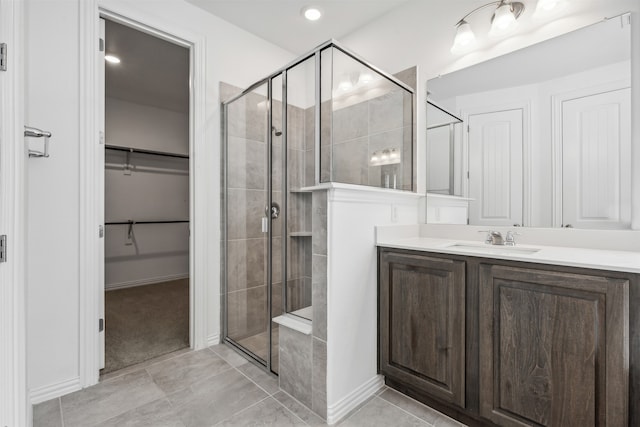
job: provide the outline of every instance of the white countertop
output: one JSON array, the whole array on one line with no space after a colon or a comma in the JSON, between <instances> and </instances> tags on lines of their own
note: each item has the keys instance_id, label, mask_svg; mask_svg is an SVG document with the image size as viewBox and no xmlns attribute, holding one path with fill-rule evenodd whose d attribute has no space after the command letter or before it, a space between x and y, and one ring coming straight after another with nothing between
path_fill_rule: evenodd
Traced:
<instances>
[{"instance_id":1,"label":"white countertop","mask_svg":"<svg viewBox=\"0 0 640 427\"><path fill-rule=\"evenodd\" d=\"M377 245L383 247L438 253L517 261L615 271L640 273L640 252L634 251L623 251L553 246L518 244L514 247L498 246L499 253L491 253L492 246L487 244L486 253L482 252L484 245L482 241L424 237L408 237L402 238L391 238L387 237L377 240ZM468 249L451 246L462 244L477 247L477 249ZM540 249L534 253L522 253L517 249L531 249Z\"/></svg>"}]
</instances>

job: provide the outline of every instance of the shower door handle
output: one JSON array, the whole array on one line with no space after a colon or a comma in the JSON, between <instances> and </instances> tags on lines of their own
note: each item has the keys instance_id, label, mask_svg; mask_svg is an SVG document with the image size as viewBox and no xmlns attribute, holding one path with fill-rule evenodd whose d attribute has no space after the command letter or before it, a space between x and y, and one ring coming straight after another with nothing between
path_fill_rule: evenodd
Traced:
<instances>
[{"instance_id":1,"label":"shower door handle","mask_svg":"<svg viewBox=\"0 0 640 427\"><path fill-rule=\"evenodd\" d=\"M277 219L279 217L280 213L280 208L278 204L274 202L273 202L271 207L270 210L268 205L265 209L265 214L268 218L269 216L273 219Z\"/></svg>"}]
</instances>

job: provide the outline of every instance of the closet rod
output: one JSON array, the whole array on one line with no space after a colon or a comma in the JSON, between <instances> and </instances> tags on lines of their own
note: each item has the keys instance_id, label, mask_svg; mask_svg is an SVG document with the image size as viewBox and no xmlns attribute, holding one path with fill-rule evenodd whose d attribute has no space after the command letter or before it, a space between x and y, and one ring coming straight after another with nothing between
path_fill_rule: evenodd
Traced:
<instances>
[{"instance_id":1,"label":"closet rod","mask_svg":"<svg viewBox=\"0 0 640 427\"><path fill-rule=\"evenodd\" d=\"M127 225L132 224L130 225L147 224L155 224L178 223L188 223L191 221L187 220L170 220L148 221L136 221L130 220L128 221L121 221L109 222L105 222L105 225Z\"/></svg>"},{"instance_id":2,"label":"closet rod","mask_svg":"<svg viewBox=\"0 0 640 427\"><path fill-rule=\"evenodd\" d=\"M105 145L106 150L107 149L121 151L134 153L138 153L155 155L168 157L183 158L188 159L190 155L171 153L159 151L134 148L109 145Z\"/></svg>"}]
</instances>

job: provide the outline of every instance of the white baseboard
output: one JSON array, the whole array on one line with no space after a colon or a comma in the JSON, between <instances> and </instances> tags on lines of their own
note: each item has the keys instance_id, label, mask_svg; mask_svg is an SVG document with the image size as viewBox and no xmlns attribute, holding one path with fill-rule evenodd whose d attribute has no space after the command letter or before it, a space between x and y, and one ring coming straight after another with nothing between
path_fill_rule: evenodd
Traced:
<instances>
[{"instance_id":1,"label":"white baseboard","mask_svg":"<svg viewBox=\"0 0 640 427\"><path fill-rule=\"evenodd\" d=\"M327 424L332 425L336 423L359 405L372 396L384 386L384 378L381 374L376 376L365 382L346 396L333 405L329 405L327 408Z\"/></svg>"},{"instance_id":2,"label":"white baseboard","mask_svg":"<svg viewBox=\"0 0 640 427\"><path fill-rule=\"evenodd\" d=\"M212 334L214 335L209 335L207 338L207 347L209 347L215 345L220 344L220 334Z\"/></svg>"},{"instance_id":3,"label":"white baseboard","mask_svg":"<svg viewBox=\"0 0 640 427\"><path fill-rule=\"evenodd\" d=\"M31 404L36 404L50 400L82 389L79 376L62 382L61 382L32 389L29 392Z\"/></svg>"},{"instance_id":4,"label":"white baseboard","mask_svg":"<svg viewBox=\"0 0 640 427\"><path fill-rule=\"evenodd\" d=\"M171 281L189 278L189 273L183 273L181 274L171 275L160 277L149 278L117 283L105 284L105 289L110 290L121 289L146 285Z\"/></svg>"}]
</instances>

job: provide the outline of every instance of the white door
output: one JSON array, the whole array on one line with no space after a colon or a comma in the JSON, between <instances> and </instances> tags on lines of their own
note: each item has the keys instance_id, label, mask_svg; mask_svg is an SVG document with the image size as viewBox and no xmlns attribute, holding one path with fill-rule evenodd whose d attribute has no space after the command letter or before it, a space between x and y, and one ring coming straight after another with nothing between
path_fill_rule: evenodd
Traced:
<instances>
[{"instance_id":1,"label":"white door","mask_svg":"<svg viewBox=\"0 0 640 427\"><path fill-rule=\"evenodd\" d=\"M0 5L0 43L6 43L8 55L6 71L0 71L0 235L6 236L5 259L0 264L0 426L25 426L30 424L29 416L30 410L27 393L26 366L26 285L25 275L26 209L25 196L27 159L25 150L23 106L24 101L22 56L24 52L22 35L23 7L19 2L1 0Z\"/></svg>"},{"instance_id":2,"label":"white door","mask_svg":"<svg viewBox=\"0 0 640 427\"><path fill-rule=\"evenodd\" d=\"M627 88L565 101L562 106L562 127L563 167L562 180L563 184L562 225L578 228L617 229L628 229L631 225L631 118L630 88Z\"/></svg>"},{"instance_id":3,"label":"white door","mask_svg":"<svg viewBox=\"0 0 640 427\"><path fill-rule=\"evenodd\" d=\"M506 226L523 225L523 109L513 110L501 111L470 115L468 120L469 186L469 198L473 199L469 205L469 225Z\"/></svg>"}]
</instances>

